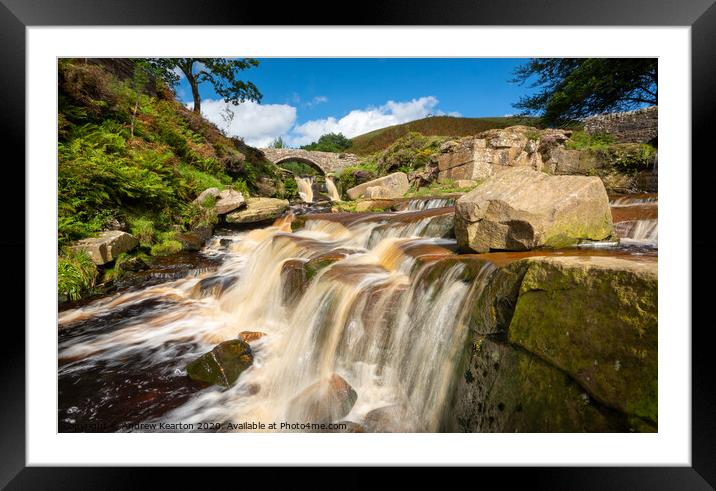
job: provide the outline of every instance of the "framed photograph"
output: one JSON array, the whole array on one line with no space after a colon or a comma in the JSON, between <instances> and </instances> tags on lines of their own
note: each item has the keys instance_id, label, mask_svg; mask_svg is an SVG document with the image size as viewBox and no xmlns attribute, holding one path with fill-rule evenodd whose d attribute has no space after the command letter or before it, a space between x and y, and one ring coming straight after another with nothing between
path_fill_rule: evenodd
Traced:
<instances>
[{"instance_id":1,"label":"framed photograph","mask_svg":"<svg viewBox=\"0 0 716 491\"><path fill-rule=\"evenodd\" d=\"M707 367L708 328L692 329L692 306L705 305L708 288L692 287L692 263L703 277L710 273L705 235L693 234L709 206L691 199L706 196L706 179L691 182L691 161L709 162L707 122L713 111L716 9L711 2L534 2L389 4L357 13L352 22L319 22L300 9L178 2L1 1L6 110L1 117L9 144L25 143L14 182L24 181L25 218L11 212L9 231L25 229L5 246L25 249L25 333L10 328L3 363L4 415L0 482L9 489L123 487L133 484L125 466L433 466L528 467L506 479L538 479L551 489L662 488L711 489L716 482L713 383Z\"/></svg>"}]
</instances>

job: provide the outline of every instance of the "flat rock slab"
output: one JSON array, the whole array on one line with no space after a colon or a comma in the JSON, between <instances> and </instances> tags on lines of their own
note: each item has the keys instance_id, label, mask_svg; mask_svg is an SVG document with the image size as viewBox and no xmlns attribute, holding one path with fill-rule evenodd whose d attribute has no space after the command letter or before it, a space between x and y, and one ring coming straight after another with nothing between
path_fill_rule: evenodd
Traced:
<instances>
[{"instance_id":1,"label":"flat rock slab","mask_svg":"<svg viewBox=\"0 0 716 491\"><path fill-rule=\"evenodd\" d=\"M272 198L249 198L246 202L246 208L239 211L234 211L225 216L228 223L235 223L239 224L246 223L255 223L275 218L289 207L289 203L287 200Z\"/></svg>"},{"instance_id":2,"label":"flat rock slab","mask_svg":"<svg viewBox=\"0 0 716 491\"><path fill-rule=\"evenodd\" d=\"M230 189L219 192L218 199L215 205L215 210L218 215L224 215L245 206L245 200L241 192Z\"/></svg>"},{"instance_id":3,"label":"flat rock slab","mask_svg":"<svg viewBox=\"0 0 716 491\"><path fill-rule=\"evenodd\" d=\"M568 374L598 401L624 413L657 423L657 379L658 357L657 353L658 327L657 317L658 299L657 262L641 261L611 257L595 256L591 257L547 257L525 259L529 264L521 285L514 314L508 330L508 340L543 359Z\"/></svg>"},{"instance_id":4,"label":"flat rock slab","mask_svg":"<svg viewBox=\"0 0 716 491\"><path fill-rule=\"evenodd\" d=\"M131 251L138 246L139 242L135 237L125 232L119 231L107 231L101 233L98 237L85 239L77 242L73 247L76 250L85 251L96 265L103 265L112 262L122 253Z\"/></svg>"}]
</instances>

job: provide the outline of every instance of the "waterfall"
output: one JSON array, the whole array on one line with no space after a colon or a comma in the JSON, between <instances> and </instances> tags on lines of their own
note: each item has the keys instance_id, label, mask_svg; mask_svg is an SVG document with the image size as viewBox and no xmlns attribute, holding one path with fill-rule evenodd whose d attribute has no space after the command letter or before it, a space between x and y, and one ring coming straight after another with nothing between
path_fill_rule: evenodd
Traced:
<instances>
[{"instance_id":1,"label":"waterfall","mask_svg":"<svg viewBox=\"0 0 716 491\"><path fill-rule=\"evenodd\" d=\"M630 241L639 243L656 244L658 241L658 220L654 219L647 219L645 220L630 220L618 222L614 226L617 234L623 242L629 243Z\"/></svg>"},{"instance_id":2,"label":"waterfall","mask_svg":"<svg viewBox=\"0 0 716 491\"><path fill-rule=\"evenodd\" d=\"M340 195L331 176L326 176L326 187L328 195L331 201L341 201Z\"/></svg>"},{"instance_id":3,"label":"waterfall","mask_svg":"<svg viewBox=\"0 0 716 491\"><path fill-rule=\"evenodd\" d=\"M299 195L304 202L309 203L313 203L313 191L312 187L313 183L313 177L303 177L295 176L295 180L298 187L298 191Z\"/></svg>"},{"instance_id":4,"label":"waterfall","mask_svg":"<svg viewBox=\"0 0 716 491\"><path fill-rule=\"evenodd\" d=\"M453 257L454 240L445 237L441 223L453 216L435 211L363 216L344 222L324 219L308 220L305 227L295 232L276 226L244 232L212 241L203 254L224 255L219 270L109 297L60 313L60 425L97 418L116 424L174 421L196 423L209 421L266 423L305 420L315 408L302 400L300 395L322 380L346 380L358 398L340 420L362 424L370 431L438 431L468 334L466 319L481 280L464 280L464 264L443 264L441 258ZM223 341L233 339L242 331L257 331L266 334L252 345L254 362L229 389L192 384L183 371L186 364ZM293 292L296 301L288 301L286 273L290 266L307 264L325 257L335 258ZM488 277L492 270L485 265L478 276Z\"/></svg>"},{"instance_id":5,"label":"waterfall","mask_svg":"<svg viewBox=\"0 0 716 491\"><path fill-rule=\"evenodd\" d=\"M409 200L405 211L418 211L437 208L441 208L445 207L454 206L456 200L452 198L428 198L426 199L413 199Z\"/></svg>"}]
</instances>

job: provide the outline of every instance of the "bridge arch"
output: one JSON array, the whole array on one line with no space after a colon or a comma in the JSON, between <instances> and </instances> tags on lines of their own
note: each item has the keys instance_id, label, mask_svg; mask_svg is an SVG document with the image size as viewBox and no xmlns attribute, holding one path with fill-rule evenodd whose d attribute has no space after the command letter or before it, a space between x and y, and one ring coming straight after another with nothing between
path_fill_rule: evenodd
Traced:
<instances>
[{"instance_id":1,"label":"bridge arch","mask_svg":"<svg viewBox=\"0 0 716 491\"><path fill-rule=\"evenodd\" d=\"M326 171L316 162L308 158L304 157L291 156L287 156L274 161L273 163L280 166L282 163L291 162L299 162L304 163L308 165L312 168L318 171L319 175L325 175Z\"/></svg>"},{"instance_id":2,"label":"bridge arch","mask_svg":"<svg viewBox=\"0 0 716 491\"><path fill-rule=\"evenodd\" d=\"M266 158L276 164L289 161L296 161L305 163L320 171L322 175L339 172L343 168L357 164L359 160L356 155L348 153L338 153L285 148L265 148L261 150Z\"/></svg>"}]
</instances>

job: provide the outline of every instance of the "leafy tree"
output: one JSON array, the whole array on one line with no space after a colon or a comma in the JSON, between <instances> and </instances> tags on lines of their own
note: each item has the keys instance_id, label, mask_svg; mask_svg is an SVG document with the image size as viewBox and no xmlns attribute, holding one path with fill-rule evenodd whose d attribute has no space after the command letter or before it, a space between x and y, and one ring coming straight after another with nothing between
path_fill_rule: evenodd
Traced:
<instances>
[{"instance_id":1,"label":"leafy tree","mask_svg":"<svg viewBox=\"0 0 716 491\"><path fill-rule=\"evenodd\" d=\"M269 146L269 148L273 148L277 149L286 148L286 146L282 138L281 137L277 137Z\"/></svg>"},{"instance_id":2,"label":"leafy tree","mask_svg":"<svg viewBox=\"0 0 716 491\"><path fill-rule=\"evenodd\" d=\"M523 84L530 81L530 87L541 89L536 93L522 98L513 106L523 111L521 115L540 115L544 124L551 125L561 125L594 114L612 111L630 110L645 104L653 105L658 103L657 92L657 58L640 59L634 58L553 58L551 59L533 59L515 69L513 82Z\"/></svg>"},{"instance_id":3,"label":"leafy tree","mask_svg":"<svg viewBox=\"0 0 716 491\"><path fill-rule=\"evenodd\" d=\"M334 152L336 153L344 151L352 146L352 142L341 133L331 133L323 135L319 138L318 142L314 142L310 144L300 147L305 150Z\"/></svg>"},{"instance_id":4,"label":"leafy tree","mask_svg":"<svg viewBox=\"0 0 716 491\"><path fill-rule=\"evenodd\" d=\"M199 85L204 82L210 82L217 94L235 106L246 100L261 101L262 95L253 83L237 79L237 73L246 69L258 66L258 60L250 58L239 59L219 58L158 58L151 60L152 65L158 70L162 78L173 87L181 80L178 72L183 73L191 87L194 104L193 111L199 114L201 110L201 100L199 92Z\"/></svg>"}]
</instances>

